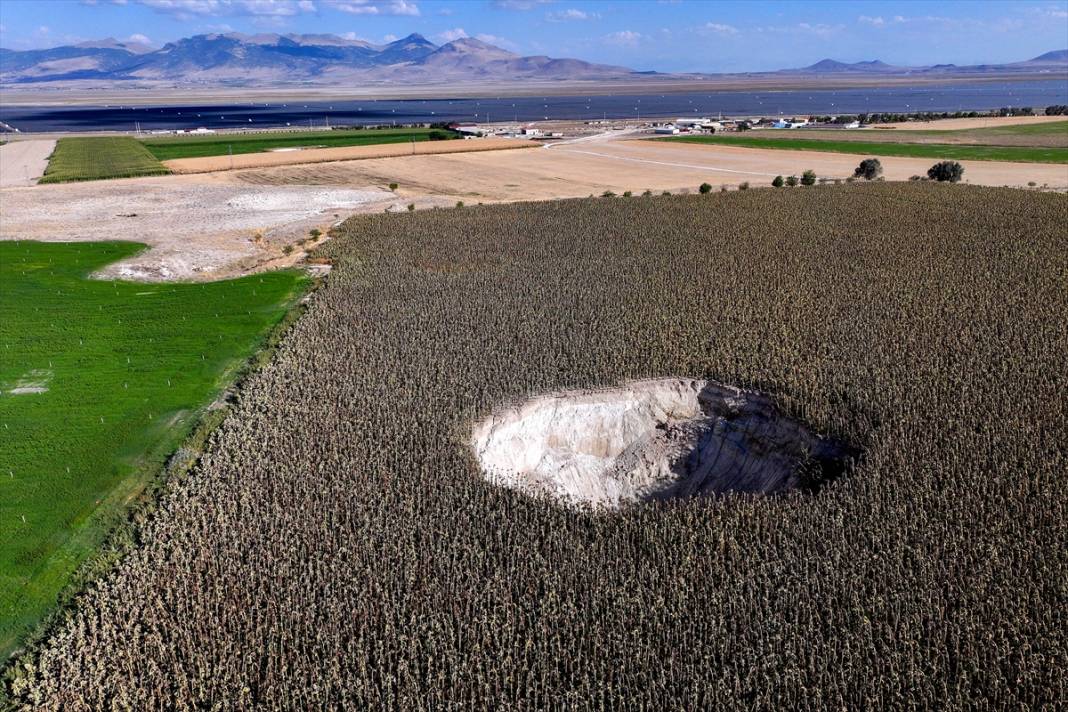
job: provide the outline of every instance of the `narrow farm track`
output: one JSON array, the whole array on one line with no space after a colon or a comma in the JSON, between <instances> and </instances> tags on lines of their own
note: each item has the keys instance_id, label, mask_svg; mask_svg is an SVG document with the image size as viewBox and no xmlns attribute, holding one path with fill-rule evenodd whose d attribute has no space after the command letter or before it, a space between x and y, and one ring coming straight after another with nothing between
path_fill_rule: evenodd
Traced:
<instances>
[{"instance_id":1,"label":"narrow farm track","mask_svg":"<svg viewBox=\"0 0 1068 712\"><path fill-rule=\"evenodd\" d=\"M9 141L0 147L0 188L27 186L35 185L44 173L56 144L55 140L41 140L29 139Z\"/></svg>"}]
</instances>

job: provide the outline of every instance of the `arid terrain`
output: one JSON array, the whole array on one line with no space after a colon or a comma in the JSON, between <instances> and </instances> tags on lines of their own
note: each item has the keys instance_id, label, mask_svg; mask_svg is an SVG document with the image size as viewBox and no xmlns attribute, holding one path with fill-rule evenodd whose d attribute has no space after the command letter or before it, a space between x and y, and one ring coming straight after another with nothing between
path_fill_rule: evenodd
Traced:
<instances>
[{"instance_id":1,"label":"arid terrain","mask_svg":"<svg viewBox=\"0 0 1068 712\"><path fill-rule=\"evenodd\" d=\"M530 148L535 144L519 139L486 138L481 140L399 143L331 148L320 148L312 147L296 150L282 150L226 156L217 156L175 159L163 162L174 173L198 173L222 171L236 169L305 164L406 156L444 154Z\"/></svg>"},{"instance_id":2,"label":"arid terrain","mask_svg":"<svg viewBox=\"0 0 1068 712\"><path fill-rule=\"evenodd\" d=\"M8 142L0 147L0 188L35 185L47 166L49 157L54 149L56 141L48 139L42 140L27 140Z\"/></svg>"}]
</instances>

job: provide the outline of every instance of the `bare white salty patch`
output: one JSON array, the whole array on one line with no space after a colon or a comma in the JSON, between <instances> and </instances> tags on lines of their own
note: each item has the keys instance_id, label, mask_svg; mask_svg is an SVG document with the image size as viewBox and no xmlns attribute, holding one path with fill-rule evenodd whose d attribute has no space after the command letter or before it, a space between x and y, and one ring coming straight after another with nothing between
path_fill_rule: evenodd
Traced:
<instances>
[{"instance_id":1,"label":"bare white salty patch","mask_svg":"<svg viewBox=\"0 0 1068 712\"><path fill-rule=\"evenodd\" d=\"M48 369L35 369L28 372L18 379L6 392L11 395L17 395L36 394L43 393L48 391L48 384L53 378L53 371Z\"/></svg>"},{"instance_id":2,"label":"bare white salty patch","mask_svg":"<svg viewBox=\"0 0 1068 712\"><path fill-rule=\"evenodd\" d=\"M498 410L472 428L472 444L487 481L535 496L550 496L570 506L614 509L640 502L730 492L766 494L810 488L845 469L854 451L809 431L804 425L780 414L766 395L705 380L687 379L660 379L634 382L612 389L551 394Z\"/></svg>"}]
</instances>

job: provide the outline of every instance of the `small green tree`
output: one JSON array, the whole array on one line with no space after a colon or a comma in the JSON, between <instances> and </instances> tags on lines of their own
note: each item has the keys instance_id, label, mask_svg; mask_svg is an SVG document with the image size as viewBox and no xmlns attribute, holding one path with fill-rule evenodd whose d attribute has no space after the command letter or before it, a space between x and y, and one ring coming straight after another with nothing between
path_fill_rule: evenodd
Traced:
<instances>
[{"instance_id":1,"label":"small green tree","mask_svg":"<svg viewBox=\"0 0 1068 712\"><path fill-rule=\"evenodd\" d=\"M711 192L712 188L711 184L704 182L699 187L699 194L707 194Z\"/></svg>"},{"instance_id":2,"label":"small green tree","mask_svg":"<svg viewBox=\"0 0 1068 712\"><path fill-rule=\"evenodd\" d=\"M854 177L862 178L866 180L873 180L882 175L883 171L880 161L876 158L868 158L861 161L854 173Z\"/></svg>"},{"instance_id":3,"label":"small green tree","mask_svg":"<svg viewBox=\"0 0 1068 712\"><path fill-rule=\"evenodd\" d=\"M314 229L310 230L309 235L314 239L316 239L321 236L322 232L317 228L312 228Z\"/></svg>"},{"instance_id":4,"label":"small green tree","mask_svg":"<svg viewBox=\"0 0 1068 712\"><path fill-rule=\"evenodd\" d=\"M803 173L800 181L802 185L809 186L816 184L816 175L814 171L810 169L803 171Z\"/></svg>"},{"instance_id":5,"label":"small green tree","mask_svg":"<svg viewBox=\"0 0 1068 712\"><path fill-rule=\"evenodd\" d=\"M408 204L407 208L409 212L410 212L414 211L416 207L414 203L410 203L412 204Z\"/></svg>"},{"instance_id":6,"label":"small green tree","mask_svg":"<svg viewBox=\"0 0 1068 712\"><path fill-rule=\"evenodd\" d=\"M786 184L790 187L794 187L798 185L799 181L798 177L796 175L792 175L786 178Z\"/></svg>"},{"instance_id":7,"label":"small green tree","mask_svg":"<svg viewBox=\"0 0 1068 712\"><path fill-rule=\"evenodd\" d=\"M928 178L941 182L947 182L955 183L961 180L964 170L963 166L959 163L955 161L943 161L933 165L927 172Z\"/></svg>"},{"instance_id":8,"label":"small green tree","mask_svg":"<svg viewBox=\"0 0 1068 712\"><path fill-rule=\"evenodd\" d=\"M771 183L773 187L780 188L784 186L785 181L782 175L778 175L773 179L772 183Z\"/></svg>"},{"instance_id":9,"label":"small green tree","mask_svg":"<svg viewBox=\"0 0 1068 712\"><path fill-rule=\"evenodd\" d=\"M398 183L393 182L389 184L389 187L390 191L395 191L398 187Z\"/></svg>"},{"instance_id":10,"label":"small green tree","mask_svg":"<svg viewBox=\"0 0 1068 712\"><path fill-rule=\"evenodd\" d=\"M738 189L741 190L748 190L750 186L750 182L746 181L739 184Z\"/></svg>"}]
</instances>

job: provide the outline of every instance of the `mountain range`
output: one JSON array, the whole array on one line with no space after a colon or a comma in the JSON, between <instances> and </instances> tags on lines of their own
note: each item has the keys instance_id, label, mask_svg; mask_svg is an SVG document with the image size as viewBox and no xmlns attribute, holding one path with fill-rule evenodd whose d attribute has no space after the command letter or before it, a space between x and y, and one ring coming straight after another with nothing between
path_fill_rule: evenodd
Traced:
<instances>
[{"instance_id":1,"label":"mountain range","mask_svg":"<svg viewBox=\"0 0 1068 712\"><path fill-rule=\"evenodd\" d=\"M414 84L448 82L507 81L620 80L662 77L707 78L738 75L669 75L583 61L542 56L523 56L474 38L461 38L439 46L417 33L382 45L325 34L255 34L201 34L171 42L157 49L140 44L109 39L47 49L20 51L0 48L0 83L11 85L83 81L113 84L162 81L182 85L240 86L293 84L308 85L338 85L354 83L402 82ZM826 59L806 67L742 75L747 76L884 76L1018 74L1068 71L1068 50L1056 50L1023 62L967 66L945 65L901 67L874 60L850 64Z\"/></svg>"},{"instance_id":2,"label":"mountain range","mask_svg":"<svg viewBox=\"0 0 1068 712\"><path fill-rule=\"evenodd\" d=\"M511 79L617 79L633 73L630 69L569 59L556 59L545 56L522 56L473 38L461 38L439 46L416 33L383 45L329 35L265 34L250 35L231 33L198 35L169 43L156 50L110 40L40 50L16 51L0 48L0 83L50 82L76 80L164 80L194 84L314 83L333 84L357 80L429 82L454 80Z\"/></svg>"},{"instance_id":3,"label":"mountain range","mask_svg":"<svg viewBox=\"0 0 1068 712\"><path fill-rule=\"evenodd\" d=\"M1068 50L1058 50L1045 53L1029 60L1005 64L991 64L969 65L941 64L913 67L891 65L879 60L845 63L830 59L825 59L803 68L783 70L779 73L832 74L877 74L900 75L963 74L1062 71L1068 70Z\"/></svg>"}]
</instances>

